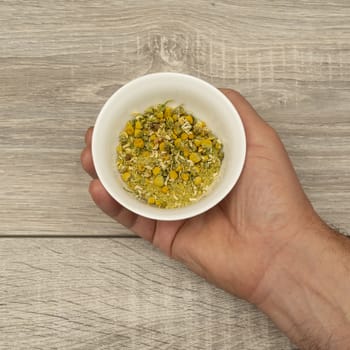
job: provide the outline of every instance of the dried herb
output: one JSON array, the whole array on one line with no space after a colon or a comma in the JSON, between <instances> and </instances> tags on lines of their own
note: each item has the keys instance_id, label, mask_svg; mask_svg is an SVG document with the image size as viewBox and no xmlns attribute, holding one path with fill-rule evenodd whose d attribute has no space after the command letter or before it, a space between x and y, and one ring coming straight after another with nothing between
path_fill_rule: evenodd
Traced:
<instances>
[{"instance_id":1,"label":"dried herb","mask_svg":"<svg viewBox=\"0 0 350 350\"><path fill-rule=\"evenodd\" d=\"M218 175L224 155L222 143L208 128L205 123L186 111L182 105L173 108L168 106L168 102L147 108L143 113L135 113L132 118L126 124L119 136L119 142L116 149L117 155L117 168L126 186L126 190L133 192L137 198L151 205L164 208L177 208L186 206L198 200L208 189Z\"/></svg>"}]
</instances>

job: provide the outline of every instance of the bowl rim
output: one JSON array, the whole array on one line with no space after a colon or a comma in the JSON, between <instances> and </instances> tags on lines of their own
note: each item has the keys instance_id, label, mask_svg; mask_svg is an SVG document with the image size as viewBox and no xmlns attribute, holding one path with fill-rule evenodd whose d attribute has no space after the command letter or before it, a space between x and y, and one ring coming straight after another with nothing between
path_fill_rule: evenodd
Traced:
<instances>
[{"instance_id":1,"label":"bowl rim","mask_svg":"<svg viewBox=\"0 0 350 350\"><path fill-rule=\"evenodd\" d=\"M92 137L92 155L95 166L96 172L103 186L112 198L125 208L134 213L147 218L164 221L173 221L187 219L201 214L207 211L222 201L230 192L237 182L242 173L246 157L246 136L244 126L239 113L231 101L218 89L213 85L206 81L197 77L188 74L171 72L158 72L140 76L128 82L115 91L106 101L102 107L96 119ZM221 99L232 111L237 120L236 121L239 126L239 132L242 137L242 152L239 164L235 165L236 172L236 176L232 176L231 180L221 195L205 196L205 198L212 197L212 200L207 201L206 205L193 207L197 203L201 203L201 198L192 205L179 208L169 209L153 207L145 203L144 210L137 206L137 208L133 207L126 201L116 195L116 191L110 187L99 167L98 157L96 156L97 150L97 145L96 135L99 128L103 121L103 116L112 104L114 105L117 97L130 89L141 81L160 78L176 79L177 78L191 80L195 81L200 84Z\"/></svg>"}]
</instances>

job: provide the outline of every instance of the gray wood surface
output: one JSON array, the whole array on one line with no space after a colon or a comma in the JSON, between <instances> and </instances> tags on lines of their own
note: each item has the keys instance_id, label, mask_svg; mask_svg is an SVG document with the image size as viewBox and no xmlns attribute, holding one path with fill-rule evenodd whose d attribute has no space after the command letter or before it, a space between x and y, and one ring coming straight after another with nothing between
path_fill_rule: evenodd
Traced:
<instances>
[{"instance_id":1,"label":"gray wood surface","mask_svg":"<svg viewBox=\"0 0 350 350\"><path fill-rule=\"evenodd\" d=\"M100 239L88 238L67 240L59 238L14 239L1 239L2 257L0 261L1 275L7 278L1 280L0 301L0 311L1 349L80 349L84 350L109 349L292 349L289 341L279 333L271 323L252 306L213 287L175 262L171 261L140 239Z\"/></svg>"},{"instance_id":2,"label":"gray wood surface","mask_svg":"<svg viewBox=\"0 0 350 350\"><path fill-rule=\"evenodd\" d=\"M80 167L79 160L85 129L94 123L97 113L108 96L127 81L140 75L158 71L174 71L192 74L219 86L235 88L248 98L266 120L276 128L283 140L309 197L322 217L345 232L350 232L350 6L349 0L327 1L260 1L256 0L236 1L169 1L137 0L122 1L2 0L0 4L0 224L0 318L0 349L288 349L292 347L267 319L252 307L212 287L136 238L124 238L129 232L102 214L90 200L87 190L89 180ZM112 239L85 236L120 236ZM57 238L35 238L31 236L53 236Z\"/></svg>"},{"instance_id":3,"label":"gray wood surface","mask_svg":"<svg viewBox=\"0 0 350 350\"><path fill-rule=\"evenodd\" d=\"M321 1L302 1L247 1L141 1L2 1L0 5L0 106L1 110L0 129L0 215L3 219L1 233L9 235L64 234L70 235L125 234L124 230L98 213L86 193L88 179L80 169L79 158L85 129L94 123L97 113L108 96L125 82L145 73L168 70L189 73L203 78L216 85L236 88L249 98L258 110L281 133L307 191L316 206L327 220L349 231L350 227L349 215L350 203L349 184L350 154L350 92L350 4L347 0L328 3Z\"/></svg>"}]
</instances>

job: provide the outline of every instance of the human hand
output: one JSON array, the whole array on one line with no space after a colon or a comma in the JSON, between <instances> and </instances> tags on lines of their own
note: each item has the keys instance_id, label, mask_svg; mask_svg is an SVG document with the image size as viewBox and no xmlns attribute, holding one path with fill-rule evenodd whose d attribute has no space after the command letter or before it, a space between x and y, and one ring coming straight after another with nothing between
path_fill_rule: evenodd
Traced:
<instances>
[{"instance_id":1,"label":"human hand","mask_svg":"<svg viewBox=\"0 0 350 350\"><path fill-rule=\"evenodd\" d=\"M350 309L348 267L350 263L350 241L334 232L322 222L304 194L284 147L275 131L262 120L246 100L236 92L226 89L221 90L237 108L245 127L247 140L247 154L244 169L238 182L228 196L214 208L196 217L180 221L156 221L139 216L125 209L110 196L97 178L91 154L92 127L86 133L86 146L81 155L82 166L93 178L89 188L92 197L97 205L107 214L153 244L169 256L185 263L190 269L231 293L255 304L272 318L278 327L303 349L345 349L350 340Z\"/></svg>"},{"instance_id":2,"label":"human hand","mask_svg":"<svg viewBox=\"0 0 350 350\"><path fill-rule=\"evenodd\" d=\"M81 155L82 166L94 178L90 184L89 191L96 204L107 214L140 236L151 242L166 254L185 263L190 269L222 288L240 297L257 304L261 303L267 291L260 287L263 281L273 268L277 257L283 256L282 252L301 231L319 220L302 189L285 150L275 131L262 120L246 100L236 92L226 89L221 90L230 100L239 112L245 127L247 140L247 153L245 166L238 182L229 195L218 205L202 215L182 221L156 221L139 216L125 209L110 196L97 178L91 155L92 127L86 132L86 146Z\"/></svg>"}]
</instances>

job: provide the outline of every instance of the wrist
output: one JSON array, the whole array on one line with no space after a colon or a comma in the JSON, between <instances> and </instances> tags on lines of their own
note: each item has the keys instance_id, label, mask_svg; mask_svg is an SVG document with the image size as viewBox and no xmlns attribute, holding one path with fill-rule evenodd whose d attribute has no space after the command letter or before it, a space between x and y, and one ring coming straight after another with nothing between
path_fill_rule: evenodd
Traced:
<instances>
[{"instance_id":1,"label":"wrist","mask_svg":"<svg viewBox=\"0 0 350 350\"><path fill-rule=\"evenodd\" d=\"M269 269L258 287L256 305L269 316L277 325L283 331L296 343L303 348L332 349L342 349L350 343L350 302L348 297L350 289L349 269L350 263L350 245L347 239L340 236L333 231L319 220L311 225L308 229L297 235L294 240L287 245L274 261L273 267Z\"/></svg>"}]
</instances>

